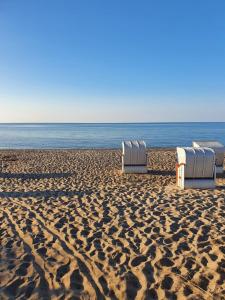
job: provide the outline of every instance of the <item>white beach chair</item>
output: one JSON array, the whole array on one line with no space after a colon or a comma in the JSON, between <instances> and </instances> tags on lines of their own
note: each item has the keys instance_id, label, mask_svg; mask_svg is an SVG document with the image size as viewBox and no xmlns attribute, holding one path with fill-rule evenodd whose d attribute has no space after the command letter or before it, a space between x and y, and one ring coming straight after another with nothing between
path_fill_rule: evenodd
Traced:
<instances>
[{"instance_id":1,"label":"white beach chair","mask_svg":"<svg viewBox=\"0 0 225 300\"><path fill-rule=\"evenodd\" d=\"M222 174L224 171L224 157L225 149L224 145L217 141L193 141L192 144L193 147L198 147L196 148L203 147L207 147L213 149L215 153L215 157L216 171L217 174Z\"/></svg>"},{"instance_id":2,"label":"white beach chair","mask_svg":"<svg viewBox=\"0 0 225 300\"><path fill-rule=\"evenodd\" d=\"M146 145L144 141L123 141L122 144L122 172L125 173L147 173L147 158Z\"/></svg>"},{"instance_id":3,"label":"white beach chair","mask_svg":"<svg viewBox=\"0 0 225 300\"><path fill-rule=\"evenodd\" d=\"M177 180L177 184L180 188L184 189L191 188L203 188L210 189L215 188L216 173L215 170L215 152L210 148L199 148L187 147L183 148L177 147L177 160L178 162L176 168Z\"/></svg>"}]
</instances>

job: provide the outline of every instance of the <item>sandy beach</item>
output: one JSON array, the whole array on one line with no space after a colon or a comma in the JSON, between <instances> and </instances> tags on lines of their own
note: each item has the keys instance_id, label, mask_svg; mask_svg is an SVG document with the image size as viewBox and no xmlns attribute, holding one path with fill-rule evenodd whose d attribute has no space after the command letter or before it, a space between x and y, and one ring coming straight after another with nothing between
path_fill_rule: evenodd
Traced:
<instances>
[{"instance_id":1,"label":"sandy beach","mask_svg":"<svg viewBox=\"0 0 225 300\"><path fill-rule=\"evenodd\" d=\"M213 190L179 190L175 185L175 150L148 150L148 175L121 175L121 150L62 150L46 151L36 150L0 151L0 159L3 163L0 178L0 299L163 299L225 299L225 176L217 179L217 188Z\"/></svg>"}]
</instances>

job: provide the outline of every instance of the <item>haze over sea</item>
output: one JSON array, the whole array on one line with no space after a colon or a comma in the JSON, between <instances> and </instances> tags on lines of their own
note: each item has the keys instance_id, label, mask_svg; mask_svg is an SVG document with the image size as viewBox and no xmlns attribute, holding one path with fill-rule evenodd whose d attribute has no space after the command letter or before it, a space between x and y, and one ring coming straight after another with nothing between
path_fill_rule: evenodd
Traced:
<instances>
[{"instance_id":1,"label":"haze over sea","mask_svg":"<svg viewBox=\"0 0 225 300\"><path fill-rule=\"evenodd\" d=\"M205 122L203 123L115 123L66 123L20 124L0 124L0 148L3 149L65 149L69 148L76 149L105 148L121 148L121 140L142 139L146 141L148 147L164 147L191 146L192 140L218 140L225 144L225 122Z\"/></svg>"}]
</instances>

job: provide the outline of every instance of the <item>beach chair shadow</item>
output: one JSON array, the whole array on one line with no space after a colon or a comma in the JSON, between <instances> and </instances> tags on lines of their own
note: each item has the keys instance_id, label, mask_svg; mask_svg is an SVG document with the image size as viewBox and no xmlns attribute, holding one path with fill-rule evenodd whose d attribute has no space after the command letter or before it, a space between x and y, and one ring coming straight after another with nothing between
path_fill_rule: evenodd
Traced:
<instances>
[{"instance_id":1,"label":"beach chair shadow","mask_svg":"<svg viewBox=\"0 0 225 300\"><path fill-rule=\"evenodd\" d=\"M58 178L62 178L69 177L73 175L72 173L0 173L0 178L14 179L25 179L23 180L32 179L47 179L54 178L52 179Z\"/></svg>"},{"instance_id":2,"label":"beach chair shadow","mask_svg":"<svg viewBox=\"0 0 225 300\"><path fill-rule=\"evenodd\" d=\"M22 198L31 197L48 197L46 198L54 197L54 198L63 196L70 197L76 196L81 197L84 195L89 195L93 193L93 191L91 190L72 191L56 190L45 190L41 191L37 190L35 191L29 191L23 192L19 191L7 192L0 192L0 198L10 197L15 198L24 197Z\"/></svg>"},{"instance_id":3,"label":"beach chair shadow","mask_svg":"<svg viewBox=\"0 0 225 300\"><path fill-rule=\"evenodd\" d=\"M225 179L225 172L221 174L217 174L216 177L219 179Z\"/></svg>"},{"instance_id":4,"label":"beach chair shadow","mask_svg":"<svg viewBox=\"0 0 225 300\"><path fill-rule=\"evenodd\" d=\"M148 174L150 175L165 176L175 176L176 174L176 172L172 170L173 171L169 170L154 170L148 169Z\"/></svg>"}]
</instances>

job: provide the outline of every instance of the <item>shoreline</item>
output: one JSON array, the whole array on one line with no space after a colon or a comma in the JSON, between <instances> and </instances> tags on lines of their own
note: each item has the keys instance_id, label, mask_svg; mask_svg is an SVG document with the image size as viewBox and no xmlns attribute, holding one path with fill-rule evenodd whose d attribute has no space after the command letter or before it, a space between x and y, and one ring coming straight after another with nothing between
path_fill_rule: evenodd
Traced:
<instances>
[{"instance_id":1,"label":"shoreline","mask_svg":"<svg viewBox=\"0 0 225 300\"><path fill-rule=\"evenodd\" d=\"M0 152L3 151L118 151L122 150L122 147L118 148L22 148L0 148ZM177 146L175 147L146 147L147 151L175 151Z\"/></svg>"}]
</instances>

